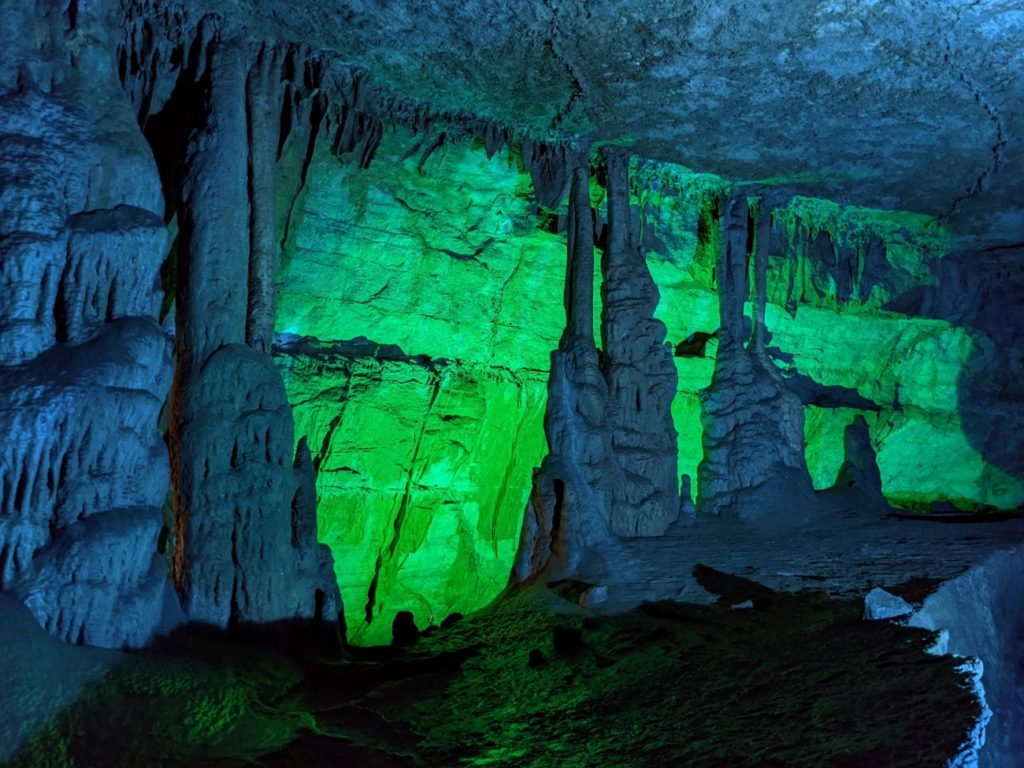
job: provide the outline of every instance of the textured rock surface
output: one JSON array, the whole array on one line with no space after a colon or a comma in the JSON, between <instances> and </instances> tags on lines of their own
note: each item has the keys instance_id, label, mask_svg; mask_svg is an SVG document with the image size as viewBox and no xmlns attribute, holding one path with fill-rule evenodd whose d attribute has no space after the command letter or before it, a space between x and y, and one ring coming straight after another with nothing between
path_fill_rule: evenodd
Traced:
<instances>
[{"instance_id":1,"label":"textured rock surface","mask_svg":"<svg viewBox=\"0 0 1024 768\"><path fill-rule=\"evenodd\" d=\"M159 271L167 247L159 180L153 160L117 87L112 57L95 39L72 30L54 7L37 14L31 36L24 28L4 26L2 65L9 87L0 97L0 393L0 426L6 439L0 459L0 588L20 596L41 625L63 640L115 647L146 643L162 619L167 565L158 547L169 480L166 449L157 427L170 383L170 347L155 321L160 302ZM94 7L83 12L80 20L94 24L101 14ZM89 79L71 64L88 62Z\"/></svg>"},{"instance_id":2,"label":"textured rock surface","mask_svg":"<svg viewBox=\"0 0 1024 768\"><path fill-rule=\"evenodd\" d=\"M283 348L277 357L294 407L297 434L309 434L316 467L320 537L334 552L334 568L344 596L349 639L358 643L388 643L395 612L410 609L419 628L440 622L452 612L468 613L485 605L505 587L518 539L532 471L543 455L544 374L539 371L519 371L448 361L409 359L374 345L304 345Z\"/></svg>"},{"instance_id":3,"label":"textured rock surface","mask_svg":"<svg viewBox=\"0 0 1024 768\"><path fill-rule=\"evenodd\" d=\"M594 243L588 167L579 161L570 167L569 216L564 299L565 327L557 349L552 352L544 426L549 452L534 477L534 485L526 511L522 540L514 572L520 582L543 573L556 579L574 573L585 550L609 539L616 490L625 487L625 478L613 454L608 419L608 384L601 369L594 337Z\"/></svg>"},{"instance_id":4,"label":"textured rock surface","mask_svg":"<svg viewBox=\"0 0 1024 768\"><path fill-rule=\"evenodd\" d=\"M502 148L489 161L483 147L449 140L420 163L430 138L400 130L386 133L369 168L338 161L323 130L311 155L307 180L290 209L279 289L278 330L325 339L365 336L413 355L453 358L475 365L508 367L523 379L541 377L564 321L560 308L564 271L566 207L551 215L532 207L532 180L514 153ZM812 380L813 387L801 383L807 460L816 489L833 487L844 460L844 433L859 415L865 418L887 498L894 503L931 503L923 499L954 498L965 507L989 503L1013 506L1024 490L1009 474L1002 481L965 432L956 405L960 378L971 365L972 336L947 320L911 318L882 309L891 299L927 282L947 258L948 241L929 218L843 207L799 197L775 210L766 272L765 347L790 384L799 375ZM667 340L677 345L695 333L712 334L719 325L719 304L712 279L717 257L714 198L727 188L721 179L691 174L676 167L633 161L630 202L649 268L661 297L654 314L667 325ZM698 492L697 467L702 458L699 390L710 384L719 340L713 335L698 353L674 357L680 385L671 409L678 436L679 472L692 477L692 490ZM872 269L886 276L867 291L856 281L847 300L836 302L831 273L812 281L818 263L807 238L787 236L797 217L807 231L828 232L830 240L858 252L879 241L884 264ZM410 415L375 428L373 445L414 440L421 406L409 404ZM292 403L301 411L309 391L329 388L312 365L294 369L287 382ZM358 505L338 505L320 526L363 524ZM326 416L308 428L302 416L296 435L308 434L314 453L330 431ZM495 466L493 476L481 474L457 493L460 499L476 498L480 484L500 484L504 471ZM359 578L349 575L361 595L373 573L375 556L363 555ZM795 310L785 308L790 292L787 259L797 260ZM591 185L599 223L608 217L604 192ZM440 569L434 575L420 574L416 580L455 578L456 571ZM321 501L334 495L327 477L318 476ZM420 622L429 614L416 597L407 599ZM363 599L347 607L349 617L362 620ZM483 398L486 393L466 387L466 398Z\"/></svg>"},{"instance_id":5,"label":"textured rock surface","mask_svg":"<svg viewBox=\"0 0 1024 768\"><path fill-rule=\"evenodd\" d=\"M468 141L446 143L424 160L417 150L427 139L400 129L385 135L372 166L362 170L354 163L339 163L326 129L312 152L307 181L297 197L288 220L282 268L278 277L277 331L331 341L361 337L400 346L407 354L458 359L517 368L546 369L565 317L561 305L565 239L557 230L557 218L538 212L532 200L530 179L513 152L502 150L489 159L481 147L474 150Z\"/></svg>"},{"instance_id":6,"label":"textured rock surface","mask_svg":"<svg viewBox=\"0 0 1024 768\"><path fill-rule=\"evenodd\" d=\"M677 373L672 358L672 345L665 343L666 329L663 322L653 317L659 301L658 289L651 278L630 207L629 153L611 148L605 151L607 166L607 201L608 231L601 264L601 329L602 369L608 384L608 419L615 458L622 470L622 485L616 484L609 522L612 532L619 535L659 535L677 518L679 510L677 436L670 409L678 387Z\"/></svg>"},{"instance_id":7,"label":"textured rock surface","mask_svg":"<svg viewBox=\"0 0 1024 768\"><path fill-rule=\"evenodd\" d=\"M222 627L238 623L264 623L314 617L334 620L340 608L328 549L316 543L315 507L308 491L313 469L301 447L293 469L294 441L292 419L281 377L267 356L242 345L225 345L207 359L189 390L188 419L180 433L179 454L190 458L180 464L177 480L182 516L179 521L178 580L188 618Z\"/></svg>"},{"instance_id":8,"label":"textured rock surface","mask_svg":"<svg viewBox=\"0 0 1024 768\"><path fill-rule=\"evenodd\" d=\"M984 768L1017 765L1024 748L1024 673L1024 615L1018 598L1024 588L1024 571L1020 547L996 553L961 576L942 585L910 619L910 625L948 631L948 651L956 655L980 657L984 666L982 680L987 702L994 713L985 733L985 745L980 751L978 764Z\"/></svg>"},{"instance_id":9,"label":"textured rock surface","mask_svg":"<svg viewBox=\"0 0 1024 768\"><path fill-rule=\"evenodd\" d=\"M913 613L913 607L905 600L883 589L875 587L864 598L864 620L882 620L898 618Z\"/></svg>"},{"instance_id":10,"label":"textured rock surface","mask_svg":"<svg viewBox=\"0 0 1024 768\"><path fill-rule=\"evenodd\" d=\"M1018 242L1023 211L1016 190L1024 155L1016 127L1022 123L1019 40L1023 29L1019 2L961 0L940 4L908 0L892 3L822 0L799 4L770 0L753 5L736 0L720 3L623 3L619 0L577 0L539 5L529 0L516 0L496 9L491 3L432 0L401 10L382 0L361 0L341 6L321 2L283 7L279 0L246 0L233 12L255 31L344 52L348 60L367 66L385 88L451 109L461 109L544 132L556 128L602 140L630 137L638 154L744 179L799 185L801 192L879 208L901 208L946 217L956 230L991 245ZM190 14L223 10L215 0L188 3Z\"/></svg>"},{"instance_id":11,"label":"textured rock surface","mask_svg":"<svg viewBox=\"0 0 1024 768\"><path fill-rule=\"evenodd\" d=\"M0 144L0 360L5 383L0 410L9 440L2 460L3 494L0 521L0 587L20 595L46 629L67 640L111 646L144 644L164 619L178 614L177 600L166 588L166 557L173 553L185 601L194 619L219 624L337 614L339 605L326 548L317 547L311 461L301 450L296 468L291 418L282 383L268 355L226 345L250 341L259 349L269 348L268 287L275 265L273 165L280 117L258 107L274 101L280 57L264 56L212 16L197 27L171 11L140 20L131 9L106 2L68 5L38 4L33 12L4 7L22 26L4 29L2 62L7 88L0 96L4 140ZM156 323L163 298L161 282L177 288L177 386L171 423L174 473L157 425L172 382L169 343ZM177 484L178 540L165 534L164 506L172 474ZM170 190L181 236L165 266L169 246L162 189ZM156 62L194 35L201 57L170 56L165 68ZM196 528L203 531L201 563L188 560ZM173 101L176 125L148 118ZM144 137L119 78L129 91L147 132ZM249 142L255 146L253 183L249 179ZM218 409L228 392L237 411ZM250 250L257 279L249 290ZM201 452L183 456L182 443ZM155 30L174 33L156 41Z\"/></svg>"},{"instance_id":12,"label":"textured rock surface","mask_svg":"<svg viewBox=\"0 0 1024 768\"><path fill-rule=\"evenodd\" d=\"M4 393L0 415L8 440L2 453L3 506L0 518L1 587L18 593L45 627L63 639L107 646L144 643L160 621L166 566L156 547L163 522L162 508L168 488L167 453L155 426L170 382L169 345L152 320L131 319L109 325L97 338L77 348L54 347L30 364L0 370Z\"/></svg>"},{"instance_id":13,"label":"textured rock surface","mask_svg":"<svg viewBox=\"0 0 1024 768\"><path fill-rule=\"evenodd\" d=\"M710 387L701 392L704 458L698 469L699 485L698 508L702 514L756 519L793 520L807 516L813 503L812 490L804 455L803 404L790 389L763 347L763 328L760 318L755 319L756 333L748 346L743 301L749 294L748 267L751 261L746 243L752 238L756 250L768 249L764 237L750 238L748 231L747 199L737 194L722 201L720 210L721 242L717 273L721 319L715 370ZM766 265L761 253L756 257L759 269Z\"/></svg>"},{"instance_id":14,"label":"textured rock surface","mask_svg":"<svg viewBox=\"0 0 1024 768\"><path fill-rule=\"evenodd\" d=\"M1017 158L1013 87L1000 47L1020 28L1011 3L875 6L814 3L782 13L770 6L648 7L634 15L618 3L488 6L427 1L413 11L366 2L340 8L250 0L225 11L217 2L132 1L3 6L3 96L0 353L19 375L45 377L46 356L111 335L119 319L157 314L156 272L167 248L151 143L181 232L162 277L177 288L178 372L172 429L178 512L177 577L194 609L216 624L315 610L322 554L314 545L312 458L300 444L294 463L290 422L270 358L248 355L241 345L267 352L275 303L269 281L283 243L279 330L334 340L364 335L458 371L483 371L465 398L486 398L491 375L522 383L547 366L562 327L559 297L567 220L575 240L593 234L608 258L603 351L591 341L555 364L555 376L584 394L551 387L555 412L591 412L593 439L579 451L594 479L622 496L588 505L590 518L619 532L657 532L677 510L669 406L678 431L679 467L711 509L792 474L805 492L804 440L817 487L850 481L876 452L882 493L895 504L1011 507L1024 501L1019 293L1019 200L1006 192ZM561 131L635 142L632 151L686 162L792 190L833 192L844 199L913 207L941 217L871 212L798 197L758 219L754 294L737 262L720 264L714 199L746 188L650 162L634 162L628 198L613 180L577 186L577 212L562 207L574 148L544 141ZM145 490L146 502L88 509L98 519L63 542L33 522L33 557L88 561L86 542L119 530L130 540L110 551L142 592L157 516ZM370 570L367 606L400 583L403 515ZM276 586L253 575L277 556L250 548L234 563L230 539L263 529L293 557ZM551 481L535 495L549 529L561 527L559 488ZM704 437L711 449L703 478L699 397L717 368ZM497 461L458 494L469 499L509 471ZM242 472L271 487L266 506L248 504ZM629 395L640 392L630 365L656 384L627 419ZM56 575L47 588L69 603L87 604L89 588L63 590ZM671 377L659 326L675 350L680 391L671 403ZM9 492L18 521L48 514L19 502L19 479ZM527 424L532 394L509 407L508 423ZM949 168L914 176L939 145ZM307 435L318 459L333 416ZM162 399L166 368L137 388ZM231 411L210 412L223 389L238 390ZM376 86L351 61L368 62L392 94ZM283 580L301 572L302 609ZM154 432L155 407L128 431ZM386 437L419 434L416 416ZM112 426L134 416L135 406L103 418ZM12 457L10 476L25 479L25 458ZM119 362L105 372L101 390L124 373ZM856 451L843 449L849 425L857 426ZM282 606L254 606L247 589ZM591 268L572 294L591 293ZM84 441L86 416L66 431ZM911 20L936 33L929 48ZM234 437L245 469L231 470ZM615 276L617 262L631 262L629 280ZM490 13L506 24L465 24ZM246 441L262 432L263 458ZM194 540L198 530L210 530L220 542ZM74 610L56 623L81 627ZM758 19L777 22L767 37ZM208 463L218 478L206 488Z\"/></svg>"},{"instance_id":15,"label":"textured rock surface","mask_svg":"<svg viewBox=\"0 0 1024 768\"><path fill-rule=\"evenodd\" d=\"M177 366L170 440L174 470L176 534L173 575L188 619L220 627L315 618L333 621L342 609L336 583L331 577L330 551L316 543L315 503L310 494L312 466L301 449L293 469L294 434L292 418L281 378L266 351L266 287L258 282L252 295L246 277L253 259L264 280L266 268L258 262L274 258L266 240L274 218L273 188L252 188L248 180L249 117L246 108L247 43L223 27L207 42L206 65L200 98L203 108L200 127L188 139L179 205L181 226L176 323ZM257 156L269 149L262 144L254 149ZM246 348L247 329L255 349Z\"/></svg>"}]
</instances>

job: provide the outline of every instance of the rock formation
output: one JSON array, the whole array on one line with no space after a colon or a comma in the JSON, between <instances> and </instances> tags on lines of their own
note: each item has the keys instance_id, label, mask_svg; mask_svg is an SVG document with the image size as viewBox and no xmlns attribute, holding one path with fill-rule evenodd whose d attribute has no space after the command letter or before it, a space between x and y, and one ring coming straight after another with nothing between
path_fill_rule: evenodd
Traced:
<instances>
[{"instance_id":1,"label":"rock formation","mask_svg":"<svg viewBox=\"0 0 1024 768\"><path fill-rule=\"evenodd\" d=\"M0 377L0 425L6 441L0 457L0 589L17 594L48 631L67 641L112 646L145 644L162 618L167 566L158 548L169 481L167 453L157 426L171 378L170 346L156 322L160 303L159 273L167 245L158 175L125 101L117 96L115 75L101 54L93 57L94 80L83 79L72 69L59 24L40 26L38 38L11 40L6 48L4 70L21 85L0 97ZM20 75L5 64L12 59L21 61Z\"/></svg>"},{"instance_id":2,"label":"rock formation","mask_svg":"<svg viewBox=\"0 0 1024 768\"><path fill-rule=\"evenodd\" d=\"M982 736L978 763L983 768L1010 765L1021 753L1024 718L1024 697L1020 685L1020 664L1024 654L1024 614L1016 597L1024 585L1024 570L1021 566L1020 547L995 553L959 577L946 582L927 598L910 619L910 625L945 632L948 637L946 650L950 653L980 659L984 670L981 676L986 700L993 712L992 718Z\"/></svg>"},{"instance_id":3,"label":"rock formation","mask_svg":"<svg viewBox=\"0 0 1024 768\"><path fill-rule=\"evenodd\" d=\"M977 156L1009 164L1005 146L972 140L955 163L979 187L947 207L943 191L963 192L957 173L908 183L920 144L881 179L865 182L830 132L825 152L849 173L812 179L775 144L697 143L667 125L707 126L713 105L661 122L626 100L583 45L621 14L594 7L593 23L569 29L569 9L520 14L538 38L491 30L511 60L536 62L548 75L511 95L464 88L464 99L433 103L431 97L477 75L410 47L416 39L444 40L458 15L408 15L417 32L396 41L393 59L353 63L390 23L374 10L244 3L229 16L209 0L97 2L5 6L0 104L0 420L11 437L1 459L0 588L15 592L61 638L108 645L144 644L159 623L184 618L224 626L337 613L336 579L353 592L348 614L367 643L403 609L420 624L479 607L497 593L513 559L523 506L530 507L518 575L563 575L624 537L662 535L678 513L729 517L798 521L811 505L811 488L858 488L866 505L1016 507L1023 501L1019 243L1006 237L1017 215L1009 208L991 247L965 246L952 226L1000 176L972 169ZM665 163L717 154L732 158L719 171L771 172L810 195L840 188L877 211L756 188L762 199L751 215L739 184ZM963 71L930 60L929 92L971 106L972 137L1009 125ZM721 73L721 56L708 57L709 40L724 40L738 58L737 28L713 24L693 48L673 53ZM961 14L972 36L1005 14L979 6ZM578 146L624 140L626 124L640 143L584 157ZM488 52L475 64L509 86L507 63ZM600 336L595 338L594 245L601 249ZM703 6L663 24L686 33L710 12ZM660 76L646 81L646 101L665 107ZM890 210L900 199L921 201L929 216ZM346 562L330 565L318 535ZM530 484L546 435L549 455ZM604 41L635 53L634 39ZM740 123L718 120L733 139ZM556 105L539 120L536 104Z\"/></svg>"},{"instance_id":4,"label":"rock formation","mask_svg":"<svg viewBox=\"0 0 1024 768\"><path fill-rule=\"evenodd\" d=\"M608 538L615 488L624 484L621 468L616 464L611 450L607 408L608 386L600 367L593 329L594 265L593 217L589 193L589 169L585 161L577 160L570 174L568 238L564 302L567 322L557 350L552 352L548 391L548 404L544 422L549 452L535 475L514 576L522 581L543 572L556 576L572 573L586 548Z\"/></svg>"},{"instance_id":5,"label":"rock formation","mask_svg":"<svg viewBox=\"0 0 1024 768\"><path fill-rule=\"evenodd\" d=\"M629 153L613 148L603 152L607 165L608 233L601 263L602 286L601 351L596 350L593 329L594 297L593 222L587 166L577 159L571 175L565 304L567 321L558 349L552 355L545 428L550 452L535 475L515 577L523 580L542 572L557 576L571 574L587 551L612 536L657 536L679 516L677 439L670 408L677 389L677 376L663 323L653 317L659 294L651 278L629 208Z\"/></svg>"},{"instance_id":6,"label":"rock formation","mask_svg":"<svg viewBox=\"0 0 1024 768\"><path fill-rule=\"evenodd\" d=\"M292 419L281 378L266 351L272 308L270 278L275 260L273 172L271 159L275 150L264 111L247 110L247 53L250 49L226 27L213 32L205 57L207 62L201 83L204 121L188 140L179 207L180 242L176 329L177 364L170 435L174 471L176 534L173 575L188 619L219 626L338 616L341 606L328 550L315 541L315 510L308 497L308 454L297 471L292 465L294 442ZM268 101L258 93L273 79L264 48L257 59L248 90L254 104ZM247 336L255 349L245 347Z\"/></svg>"},{"instance_id":7,"label":"rock formation","mask_svg":"<svg viewBox=\"0 0 1024 768\"><path fill-rule=\"evenodd\" d=\"M328 551L316 544L315 498L308 450L295 461L291 414L280 376L266 352L272 331L275 205L272 178L278 120L267 115L279 66L212 16L195 30L203 54L190 63L177 60L178 90L193 88L203 100L201 122L175 162L184 174L162 180L116 79L130 73L101 42L75 33L76 25L102 31L103 8L88 7L69 20L53 17L38 50L21 40L23 62L17 91L3 95L2 186L0 304L0 420L9 438L0 465L4 481L0 525L0 588L18 594L46 629L68 641L106 646L141 645L182 619L218 625L336 616L340 607ZM173 395L171 345L159 324L169 242L161 187L170 189L178 211L176 326ZM148 77L138 86L138 109L143 120L171 96L168 80ZM160 431L161 419L170 426L170 458ZM247 112L246 76L252 64L250 96L256 108ZM168 586L168 558L173 558L176 592ZM259 151L253 151L253 186L249 175L250 138ZM92 70L86 79L76 67L87 59ZM143 53L159 58L150 41ZM174 153L173 141L158 150ZM165 514L170 491L173 514Z\"/></svg>"},{"instance_id":8,"label":"rock formation","mask_svg":"<svg viewBox=\"0 0 1024 768\"><path fill-rule=\"evenodd\" d=\"M704 458L699 468L698 508L701 514L779 520L799 519L810 511L813 496L804 456L804 411L799 398L788 390L776 366L767 355L764 344L764 314L768 240L765 227L753 238L757 291L757 306L752 339L748 346L744 304L749 294L748 267L748 222L751 218L745 193L739 192L721 200L719 211L722 236L717 265L717 279L720 310L719 342L712 384L701 394ZM753 214L768 217L771 211L763 210Z\"/></svg>"},{"instance_id":9,"label":"rock formation","mask_svg":"<svg viewBox=\"0 0 1024 768\"><path fill-rule=\"evenodd\" d=\"M664 323L654 317L660 296L649 272L630 209L629 186L629 154L622 149L608 148L604 153L607 164L608 233L601 264L602 281L601 364L608 386L608 418L613 452L623 474L615 484L609 520L611 531L619 536L660 535L679 513L677 435L670 410L678 385L671 344L665 344L666 330Z\"/></svg>"}]
</instances>

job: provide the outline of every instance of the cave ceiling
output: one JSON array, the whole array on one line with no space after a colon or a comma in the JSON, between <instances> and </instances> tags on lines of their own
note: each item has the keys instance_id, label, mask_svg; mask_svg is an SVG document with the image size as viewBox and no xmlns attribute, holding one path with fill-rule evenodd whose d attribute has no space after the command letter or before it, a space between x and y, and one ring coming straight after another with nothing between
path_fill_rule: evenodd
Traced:
<instances>
[{"instance_id":1,"label":"cave ceiling","mask_svg":"<svg viewBox=\"0 0 1024 768\"><path fill-rule=\"evenodd\" d=\"M718 0L711 2L612 0L360 0L283 3L278 0L247 0L240 9L254 24L331 49L368 69L377 85L443 108L465 110L542 133L550 131L631 145L638 154L745 181L763 181L851 204L918 211L938 217L957 235L979 247L1000 247L1023 240L1024 212L1019 183L1024 163L1020 132L1024 110L1024 0Z\"/></svg>"}]
</instances>

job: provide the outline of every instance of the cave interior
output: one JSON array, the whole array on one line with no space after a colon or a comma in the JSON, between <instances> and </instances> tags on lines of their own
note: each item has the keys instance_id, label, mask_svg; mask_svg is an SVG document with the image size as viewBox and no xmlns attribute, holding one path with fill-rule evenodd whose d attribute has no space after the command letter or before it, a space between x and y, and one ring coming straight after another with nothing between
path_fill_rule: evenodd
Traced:
<instances>
[{"instance_id":1,"label":"cave interior","mask_svg":"<svg viewBox=\"0 0 1024 768\"><path fill-rule=\"evenodd\" d=\"M685 0L303 0L0 0L0 639L7 675L0 697L0 761L17 768L175 766L1024 766L1024 49L1022 0Z\"/></svg>"}]
</instances>

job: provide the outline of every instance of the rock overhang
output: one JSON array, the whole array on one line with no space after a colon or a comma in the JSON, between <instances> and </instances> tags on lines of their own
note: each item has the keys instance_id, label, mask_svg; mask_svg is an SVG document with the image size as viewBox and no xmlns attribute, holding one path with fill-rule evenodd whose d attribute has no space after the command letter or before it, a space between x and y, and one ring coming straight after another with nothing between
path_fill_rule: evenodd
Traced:
<instances>
[{"instance_id":1,"label":"rock overhang","mask_svg":"<svg viewBox=\"0 0 1024 768\"><path fill-rule=\"evenodd\" d=\"M367 69L376 84L398 96L482 116L535 134L626 144L642 157L681 164L738 181L785 186L807 195L875 208L911 210L934 216L971 250L1019 244L1024 221L1019 179L1024 168L1024 147L1019 142L1023 111L1024 3L1017 0L957 0L943 4L918 0L778 0L706 2L607 0L514 0L500 4L479 0L309 2L285 7L277 0L242 0L236 14L260 36L307 41Z\"/></svg>"}]
</instances>

